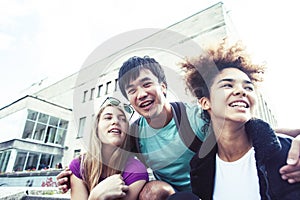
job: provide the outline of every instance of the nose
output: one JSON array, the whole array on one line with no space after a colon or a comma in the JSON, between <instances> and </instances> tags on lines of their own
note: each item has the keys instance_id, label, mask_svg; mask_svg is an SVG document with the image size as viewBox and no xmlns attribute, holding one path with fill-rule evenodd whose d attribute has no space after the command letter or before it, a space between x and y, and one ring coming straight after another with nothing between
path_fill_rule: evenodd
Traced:
<instances>
[{"instance_id":1,"label":"nose","mask_svg":"<svg viewBox=\"0 0 300 200\"><path fill-rule=\"evenodd\" d=\"M119 118L117 116L113 116L112 120L112 124L119 124Z\"/></svg>"},{"instance_id":2,"label":"nose","mask_svg":"<svg viewBox=\"0 0 300 200\"><path fill-rule=\"evenodd\" d=\"M245 97L246 95L247 94L245 89L241 86L236 86L234 92L233 91L234 95L238 96L242 96Z\"/></svg>"},{"instance_id":3,"label":"nose","mask_svg":"<svg viewBox=\"0 0 300 200\"><path fill-rule=\"evenodd\" d=\"M137 91L137 97L139 100L143 100L146 96L147 98L147 93L145 89L141 87L139 87Z\"/></svg>"}]
</instances>

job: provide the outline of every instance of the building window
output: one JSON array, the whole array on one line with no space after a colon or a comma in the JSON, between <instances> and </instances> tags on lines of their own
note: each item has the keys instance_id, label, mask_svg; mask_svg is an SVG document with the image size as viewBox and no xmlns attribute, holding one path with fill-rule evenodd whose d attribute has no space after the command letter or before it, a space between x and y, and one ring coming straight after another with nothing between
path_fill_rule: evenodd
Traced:
<instances>
[{"instance_id":1,"label":"building window","mask_svg":"<svg viewBox=\"0 0 300 200\"><path fill-rule=\"evenodd\" d=\"M53 155L49 154L42 154L41 157L38 168L38 170L49 169L51 167L53 159Z\"/></svg>"},{"instance_id":2,"label":"building window","mask_svg":"<svg viewBox=\"0 0 300 200\"><path fill-rule=\"evenodd\" d=\"M34 121L37 119L38 114L39 113L32 110L28 110L28 117L27 118Z\"/></svg>"},{"instance_id":3,"label":"building window","mask_svg":"<svg viewBox=\"0 0 300 200\"><path fill-rule=\"evenodd\" d=\"M109 94L111 90L110 88L111 86L111 81L110 81L106 83L106 90L105 94Z\"/></svg>"},{"instance_id":4,"label":"building window","mask_svg":"<svg viewBox=\"0 0 300 200\"><path fill-rule=\"evenodd\" d=\"M56 126L58 126L59 118L58 118L51 116L50 118L49 125Z\"/></svg>"},{"instance_id":5,"label":"building window","mask_svg":"<svg viewBox=\"0 0 300 200\"><path fill-rule=\"evenodd\" d=\"M39 154L35 153L28 153L27 160L26 158L25 170L32 171L38 170L37 169L39 157Z\"/></svg>"},{"instance_id":6,"label":"building window","mask_svg":"<svg viewBox=\"0 0 300 200\"><path fill-rule=\"evenodd\" d=\"M35 129L33 137L34 140L43 140L45 136L46 125L41 123L37 123L36 129Z\"/></svg>"},{"instance_id":7,"label":"building window","mask_svg":"<svg viewBox=\"0 0 300 200\"><path fill-rule=\"evenodd\" d=\"M67 130L63 129L57 129L56 137L55 140L55 144L58 144L63 145L65 140L65 135L66 137Z\"/></svg>"},{"instance_id":8,"label":"building window","mask_svg":"<svg viewBox=\"0 0 300 200\"><path fill-rule=\"evenodd\" d=\"M61 119L60 118L59 124L59 128L66 129L68 128L68 121Z\"/></svg>"},{"instance_id":9,"label":"building window","mask_svg":"<svg viewBox=\"0 0 300 200\"><path fill-rule=\"evenodd\" d=\"M54 143L55 137L57 130L55 127L48 126L45 139L44 142L47 143Z\"/></svg>"},{"instance_id":10,"label":"building window","mask_svg":"<svg viewBox=\"0 0 300 200\"><path fill-rule=\"evenodd\" d=\"M102 95L102 91L103 85L102 84L98 86L98 92L97 97L101 97Z\"/></svg>"},{"instance_id":11,"label":"building window","mask_svg":"<svg viewBox=\"0 0 300 200\"><path fill-rule=\"evenodd\" d=\"M49 154L36 153L28 152L23 152L19 151L21 152L17 152L17 155L13 169L15 171L25 171L23 170L31 171L47 169L51 168L53 164L54 156L55 155Z\"/></svg>"},{"instance_id":12,"label":"building window","mask_svg":"<svg viewBox=\"0 0 300 200\"><path fill-rule=\"evenodd\" d=\"M93 100L94 96L94 94L95 88L93 88L91 89L90 100Z\"/></svg>"},{"instance_id":13,"label":"building window","mask_svg":"<svg viewBox=\"0 0 300 200\"><path fill-rule=\"evenodd\" d=\"M118 89L118 79L115 79L115 87L114 91L117 91Z\"/></svg>"},{"instance_id":14,"label":"building window","mask_svg":"<svg viewBox=\"0 0 300 200\"><path fill-rule=\"evenodd\" d=\"M35 122L33 122L27 119L24 130L22 138L26 139L27 138L31 139L33 134L33 131L35 127Z\"/></svg>"},{"instance_id":15,"label":"building window","mask_svg":"<svg viewBox=\"0 0 300 200\"><path fill-rule=\"evenodd\" d=\"M77 149L73 151L75 152L74 153L73 158L76 158L80 156L81 149Z\"/></svg>"},{"instance_id":16,"label":"building window","mask_svg":"<svg viewBox=\"0 0 300 200\"><path fill-rule=\"evenodd\" d=\"M18 152L17 155L14 166L13 170L16 171L23 171L24 169L25 161L26 163L27 153L25 152Z\"/></svg>"},{"instance_id":17,"label":"building window","mask_svg":"<svg viewBox=\"0 0 300 200\"><path fill-rule=\"evenodd\" d=\"M63 145L64 144L65 136L67 132L68 125L68 121L52 116L30 110L28 110L28 114L22 138L25 139L31 139L35 140L42 141L45 143L50 143ZM37 117L32 117L35 116Z\"/></svg>"},{"instance_id":18,"label":"building window","mask_svg":"<svg viewBox=\"0 0 300 200\"><path fill-rule=\"evenodd\" d=\"M44 113L39 113L38 122L44 123L44 124L48 123L49 115L43 114Z\"/></svg>"},{"instance_id":19,"label":"building window","mask_svg":"<svg viewBox=\"0 0 300 200\"><path fill-rule=\"evenodd\" d=\"M79 126L78 131L77 138L82 138L84 133L84 128L86 120L86 117L83 117L79 119Z\"/></svg>"},{"instance_id":20,"label":"building window","mask_svg":"<svg viewBox=\"0 0 300 200\"><path fill-rule=\"evenodd\" d=\"M82 100L83 103L86 102L87 95L88 91L86 91L88 90L84 91L83 96L83 102Z\"/></svg>"},{"instance_id":21,"label":"building window","mask_svg":"<svg viewBox=\"0 0 300 200\"><path fill-rule=\"evenodd\" d=\"M10 157L11 151L9 150L10 151L6 151L0 152L0 173L4 173L6 170Z\"/></svg>"}]
</instances>

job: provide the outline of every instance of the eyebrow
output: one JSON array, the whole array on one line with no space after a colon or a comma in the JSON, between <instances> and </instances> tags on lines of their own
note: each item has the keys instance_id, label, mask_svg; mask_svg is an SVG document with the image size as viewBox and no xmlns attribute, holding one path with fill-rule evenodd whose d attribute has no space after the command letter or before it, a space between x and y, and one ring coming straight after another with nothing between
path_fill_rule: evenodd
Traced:
<instances>
[{"instance_id":1,"label":"eyebrow","mask_svg":"<svg viewBox=\"0 0 300 200\"><path fill-rule=\"evenodd\" d=\"M221 83L222 82L235 82L235 80L234 79L226 78L224 79L222 79L217 82L217 84ZM253 83L251 81L245 80L244 79L243 83L248 84L252 84L253 86Z\"/></svg>"},{"instance_id":2,"label":"eyebrow","mask_svg":"<svg viewBox=\"0 0 300 200\"><path fill-rule=\"evenodd\" d=\"M115 114L111 113L104 113L103 116L113 116ZM121 114L117 114L118 118L119 117L121 116L121 117L125 116L123 113Z\"/></svg>"},{"instance_id":3,"label":"eyebrow","mask_svg":"<svg viewBox=\"0 0 300 200\"><path fill-rule=\"evenodd\" d=\"M140 82L144 82L152 79L148 78L150 77L146 77L138 81ZM132 84L128 84L126 88L127 89L131 87L133 87L133 85Z\"/></svg>"},{"instance_id":4,"label":"eyebrow","mask_svg":"<svg viewBox=\"0 0 300 200\"><path fill-rule=\"evenodd\" d=\"M109 115L113 115L113 113L107 113L109 112L105 113L104 112L103 116Z\"/></svg>"}]
</instances>

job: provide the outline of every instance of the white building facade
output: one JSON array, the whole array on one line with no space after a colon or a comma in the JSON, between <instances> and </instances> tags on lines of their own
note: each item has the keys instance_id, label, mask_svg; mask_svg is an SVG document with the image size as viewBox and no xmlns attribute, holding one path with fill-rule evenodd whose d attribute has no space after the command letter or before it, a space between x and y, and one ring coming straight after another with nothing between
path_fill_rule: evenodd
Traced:
<instances>
[{"instance_id":1,"label":"white building facade","mask_svg":"<svg viewBox=\"0 0 300 200\"><path fill-rule=\"evenodd\" d=\"M187 56L192 56L201 54L201 48L212 42L220 41L227 37L233 40L238 39L223 4L218 3L162 30L142 30L143 33L152 33L124 47L107 54L101 46L93 52L84 64L80 71L52 85L18 100L0 110L0 142L0 172L6 172L30 170L39 170L44 167L53 168L58 162L66 167L74 157L84 152L87 145L93 118L103 100L109 96L114 96L125 102L127 101L121 94L118 88L118 70L122 63L130 57L147 55L154 58L164 67L168 84L168 98L172 101L196 102L185 89L185 85L177 65ZM267 107L265 102L261 99L261 104L258 115L276 127L276 120ZM141 32L137 31L130 35L124 35L125 38Z\"/></svg>"}]
</instances>

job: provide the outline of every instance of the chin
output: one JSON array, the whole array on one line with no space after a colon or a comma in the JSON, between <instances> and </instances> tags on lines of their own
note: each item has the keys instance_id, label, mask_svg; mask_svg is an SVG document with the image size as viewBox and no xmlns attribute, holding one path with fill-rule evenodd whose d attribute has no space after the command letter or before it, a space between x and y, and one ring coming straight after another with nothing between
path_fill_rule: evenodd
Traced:
<instances>
[{"instance_id":1,"label":"chin","mask_svg":"<svg viewBox=\"0 0 300 200\"><path fill-rule=\"evenodd\" d=\"M245 123L251 119L251 117L240 116L242 117L237 117L230 119L233 121L240 123Z\"/></svg>"},{"instance_id":2,"label":"chin","mask_svg":"<svg viewBox=\"0 0 300 200\"><path fill-rule=\"evenodd\" d=\"M112 145L115 147L119 147L123 144L122 143L121 141L112 141L111 144Z\"/></svg>"}]
</instances>

